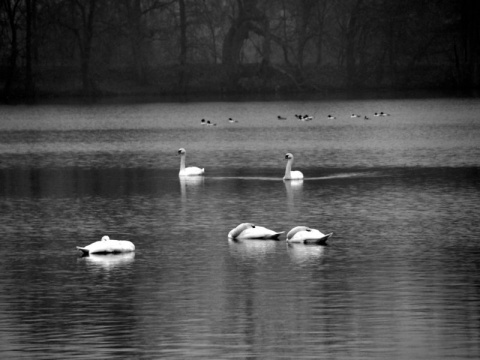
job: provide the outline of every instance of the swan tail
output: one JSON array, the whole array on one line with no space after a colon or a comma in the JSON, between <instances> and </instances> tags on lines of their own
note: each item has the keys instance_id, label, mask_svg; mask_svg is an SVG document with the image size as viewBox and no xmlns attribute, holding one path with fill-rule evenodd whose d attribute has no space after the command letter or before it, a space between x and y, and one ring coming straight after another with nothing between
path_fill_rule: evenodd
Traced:
<instances>
[{"instance_id":1,"label":"swan tail","mask_svg":"<svg viewBox=\"0 0 480 360\"><path fill-rule=\"evenodd\" d=\"M327 241L333 234L333 232L328 234L318 239L310 240L305 240L304 243L307 244L314 244L325 245Z\"/></svg>"},{"instance_id":2,"label":"swan tail","mask_svg":"<svg viewBox=\"0 0 480 360\"><path fill-rule=\"evenodd\" d=\"M268 239L277 240L279 240L280 235L281 235L285 232L277 232L279 233L275 233L269 236L268 235Z\"/></svg>"},{"instance_id":3,"label":"swan tail","mask_svg":"<svg viewBox=\"0 0 480 360\"><path fill-rule=\"evenodd\" d=\"M82 252L82 255L88 255L89 253L89 249L88 249L84 247L77 247L79 246L75 247Z\"/></svg>"}]
</instances>

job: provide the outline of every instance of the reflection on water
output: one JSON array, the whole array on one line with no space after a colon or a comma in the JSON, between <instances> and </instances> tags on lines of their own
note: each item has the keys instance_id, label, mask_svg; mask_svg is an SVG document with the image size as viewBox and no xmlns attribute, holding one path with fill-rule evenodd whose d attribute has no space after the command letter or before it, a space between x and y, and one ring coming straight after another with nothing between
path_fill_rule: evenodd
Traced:
<instances>
[{"instance_id":1,"label":"reflection on water","mask_svg":"<svg viewBox=\"0 0 480 360\"><path fill-rule=\"evenodd\" d=\"M134 251L129 253L117 254L111 254L101 255L91 254L87 256L81 257L81 260L84 260L92 269L96 270L100 270L111 271L123 266L130 264L134 261L135 255Z\"/></svg>"},{"instance_id":2,"label":"reflection on water","mask_svg":"<svg viewBox=\"0 0 480 360\"><path fill-rule=\"evenodd\" d=\"M261 261L265 260L267 254L275 251L277 246L277 241L273 240L255 240L251 239L245 240L236 240L228 239L229 247L230 252L232 256L241 260L252 260Z\"/></svg>"},{"instance_id":3,"label":"reflection on water","mask_svg":"<svg viewBox=\"0 0 480 360\"><path fill-rule=\"evenodd\" d=\"M293 244L287 244L287 251L290 258L293 262L300 265L304 264L308 264L310 262L315 261L319 261L323 255L325 251L325 246L321 245L315 245Z\"/></svg>"},{"instance_id":4,"label":"reflection on water","mask_svg":"<svg viewBox=\"0 0 480 360\"><path fill-rule=\"evenodd\" d=\"M479 223L480 204L478 100L423 101L250 103L161 105L157 104L112 107L6 108L10 120L0 123L0 203L2 258L0 265L0 354L7 359L211 358L454 359L480 358ZM234 226L247 221L285 232L300 224L335 233L327 246L286 244L284 234L279 241L250 240L228 241L227 234ZM136 245L136 253L80 257L75 246L93 242L105 234L130 240ZM308 112L308 108L335 113L339 121L279 122L267 114ZM200 163L207 169L204 178L178 178L178 157L173 154L182 145L188 150L191 163ZM296 163L306 176L303 182L283 181L285 151L295 151ZM198 128L198 114L217 120L226 113L240 121L234 127ZM351 112L385 110L393 115L386 120L357 123L349 118Z\"/></svg>"}]
</instances>

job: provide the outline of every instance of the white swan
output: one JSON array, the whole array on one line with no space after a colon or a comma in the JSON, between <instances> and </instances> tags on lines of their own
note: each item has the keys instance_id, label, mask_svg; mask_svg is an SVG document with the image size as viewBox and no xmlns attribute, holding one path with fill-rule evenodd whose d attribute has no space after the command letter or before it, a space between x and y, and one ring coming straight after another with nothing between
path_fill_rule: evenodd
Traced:
<instances>
[{"instance_id":1,"label":"white swan","mask_svg":"<svg viewBox=\"0 0 480 360\"><path fill-rule=\"evenodd\" d=\"M228 233L228 238L233 240L234 239L268 239L277 240L280 235L285 232L276 232L261 226L257 226L251 223L242 223Z\"/></svg>"},{"instance_id":2,"label":"white swan","mask_svg":"<svg viewBox=\"0 0 480 360\"><path fill-rule=\"evenodd\" d=\"M294 157L292 153L287 153L284 158L288 160L287 162L285 174L283 178L285 180L299 180L304 178L304 176L302 172L298 171L292 171L291 169Z\"/></svg>"},{"instance_id":3,"label":"white swan","mask_svg":"<svg viewBox=\"0 0 480 360\"><path fill-rule=\"evenodd\" d=\"M135 251L135 247L133 243L129 241L125 240L115 240L111 239L107 236L103 236L101 240L93 243L85 247L75 247L79 250L85 255L92 254L97 254L101 253L105 254L110 253L122 253L131 252Z\"/></svg>"},{"instance_id":4,"label":"white swan","mask_svg":"<svg viewBox=\"0 0 480 360\"><path fill-rule=\"evenodd\" d=\"M183 147L178 150L178 154L180 154L181 158L180 163L180 167L179 176L196 176L203 175L204 171L204 168L192 167L185 167L185 163L186 151Z\"/></svg>"},{"instance_id":5,"label":"white swan","mask_svg":"<svg viewBox=\"0 0 480 360\"><path fill-rule=\"evenodd\" d=\"M286 241L289 243L293 243L316 244L325 244L327 240L331 237L333 233L325 234L316 229L312 229L308 227L304 226L298 226L288 231Z\"/></svg>"}]
</instances>

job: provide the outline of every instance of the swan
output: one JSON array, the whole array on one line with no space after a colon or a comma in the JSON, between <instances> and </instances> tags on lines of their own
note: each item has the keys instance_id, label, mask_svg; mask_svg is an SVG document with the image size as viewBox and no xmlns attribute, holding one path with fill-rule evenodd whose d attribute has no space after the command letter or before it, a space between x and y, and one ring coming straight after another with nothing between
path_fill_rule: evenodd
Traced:
<instances>
[{"instance_id":1,"label":"swan","mask_svg":"<svg viewBox=\"0 0 480 360\"><path fill-rule=\"evenodd\" d=\"M290 230L287 234L286 242L290 243L294 243L315 244L325 244L327 240L331 237L333 233L325 234L316 229L312 229L308 227L304 226L297 226Z\"/></svg>"},{"instance_id":2,"label":"swan","mask_svg":"<svg viewBox=\"0 0 480 360\"><path fill-rule=\"evenodd\" d=\"M286 168L285 175L282 180L299 180L304 178L303 173L299 171L292 171L291 169L294 157L291 153L287 153L284 158L288 160L287 163Z\"/></svg>"},{"instance_id":3,"label":"swan","mask_svg":"<svg viewBox=\"0 0 480 360\"><path fill-rule=\"evenodd\" d=\"M261 226L257 226L251 223L242 223L228 233L228 238L233 240L236 239L262 239L267 240L265 239L277 240L280 235L285 232L276 232Z\"/></svg>"},{"instance_id":4,"label":"swan","mask_svg":"<svg viewBox=\"0 0 480 360\"><path fill-rule=\"evenodd\" d=\"M192 167L185 167L185 163L186 151L183 147L178 150L178 154L180 154L181 158L180 163L180 167L179 176L198 176L203 175L204 171L204 168Z\"/></svg>"},{"instance_id":5,"label":"swan","mask_svg":"<svg viewBox=\"0 0 480 360\"><path fill-rule=\"evenodd\" d=\"M79 250L85 255L91 254L122 253L131 252L135 251L135 247L133 243L129 241L125 240L114 240L109 238L109 236L103 236L100 241L97 241L87 246L83 247L75 247Z\"/></svg>"}]
</instances>

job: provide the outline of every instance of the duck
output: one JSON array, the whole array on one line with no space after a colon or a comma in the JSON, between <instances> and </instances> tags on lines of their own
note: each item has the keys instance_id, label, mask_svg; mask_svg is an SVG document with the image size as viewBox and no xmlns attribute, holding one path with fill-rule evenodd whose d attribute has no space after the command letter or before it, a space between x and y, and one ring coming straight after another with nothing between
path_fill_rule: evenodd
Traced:
<instances>
[{"instance_id":1,"label":"duck","mask_svg":"<svg viewBox=\"0 0 480 360\"><path fill-rule=\"evenodd\" d=\"M285 155L285 159L287 159L287 163L285 173L283 180L300 180L304 178L304 176L302 172L295 170L292 171L291 169L294 157L292 153L286 153Z\"/></svg>"},{"instance_id":2,"label":"duck","mask_svg":"<svg viewBox=\"0 0 480 360\"><path fill-rule=\"evenodd\" d=\"M327 115L329 116L327 118L331 120L334 119L336 119L336 117L331 115Z\"/></svg>"},{"instance_id":3,"label":"duck","mask_svg":"<svg viewBox=\"0 0 480 360\"><path fill-rule=\"evenodd\" d=\"M228 118L229 123L238 123L238 121L233 119L234 118L229 117L231 118Z\"/></svg>"},{"instance_id":4,"label":"duck","mask_svg":"<svg viewBox=\"0 0 480 360\"><path fill-rule=\"evenodd\" d=\"M194 167L185 167L185 163L186 151L183 147L178 150L178 153L181 157L180 163L180 167L179 176L199 176L204 174L204 168Z\"/></svg>"},{"instance_id":5,"label":"duck","mask_svg":"<svg viewBox=\"0 0 480 360\"><path fill-rule=\"evenodd\" d=\"M380 116L380 114L376 112L374 114L375 118L376 117Z\"/></svg>"},{"instance_id":6,"label":"duck","mask_svg":"<svg viewBox=\"0 0 480 360\"><path fill-rule=\"evenodd\" d=\"M123 253L126 253L135 251L135 247L133 243L127 240L114 240L105 235L101 239L101 240L84 247L77 246L76 248L81 251L83 255L96 254Z\"/></svg>"},{"instance_id":7,"label":"duck","mask_svg":"<svg viewBox=\"0 0 480 360\"><path fill-rule=\"evenodd\" d=\"M267 240L278 240L279 236L285 232L276 232L267 228L260 226L255 225L252 223L242 223L228 233L228 238L232 240L248 239Z\"/></svg>"},{"instance_id":8,"label":"duck","mask_svg":"<svg viewBox=\"0 0 480 360\"><path fill-rule=\"evenodd\" d=\"M381 111L379 115L382 116L390 116L390 114L382 112Z\"/></svg>"},{"instance_id":9,"label":"duck","mask_svg":"<svg viewBox=\"0 0 480 360\"><path fill-rule=\"evenodd\" d=\"M212 123L209 119L206 124L208 126L216 126L217 124L216 123Z\"/></svg>"},{"instance_id":10,"label":"duck","mask_svg":"<svg viewBox=\"0 0 480 360\"><path fill-rule=\"evenodd\" d=\"M203 117L200 122L202 126L203 125L206 125L207 123L207 122Z\"/></svg>"},{"instance_id":11,"label":"duck","mask_svg":"<svg viewBox=\"0 0 480 360\"><path fill-rule=\"evenodd\" d=\"M370 118L366 116L364 116L364 120L369 120Z\"/></svg>"},{"instance_id":12,"label":"duck","mask_svg":"<svg viewBox=\"0 0 480 360\"><path fill-rule=\"evenodd\" d=\"M287 243L292 243L315 244L325 244L329 238L334 234L332 233L324 234L318 230L305 226L297 226L290 230L287 234L286 239Z\"/></svg>"},{"instance_id":13,"label":"duck","mask_svg":"<svg viewBox=\"0 0 480 360\"><path fill-rule=\"evenodd\" d=\"M351 116L349 117L354 118L358 118L361 116L356 114L351 114Z\"/></svg>"},{"instance_id":14,"label":"duck","mask_svg":"<svg viewBox=\"0 0 480 360\"><path fill-rule=\"evenodd\" d=\"M279 115L277 117L278 120L287 120L287 118Z\"/></svg>"}]
</instances>

